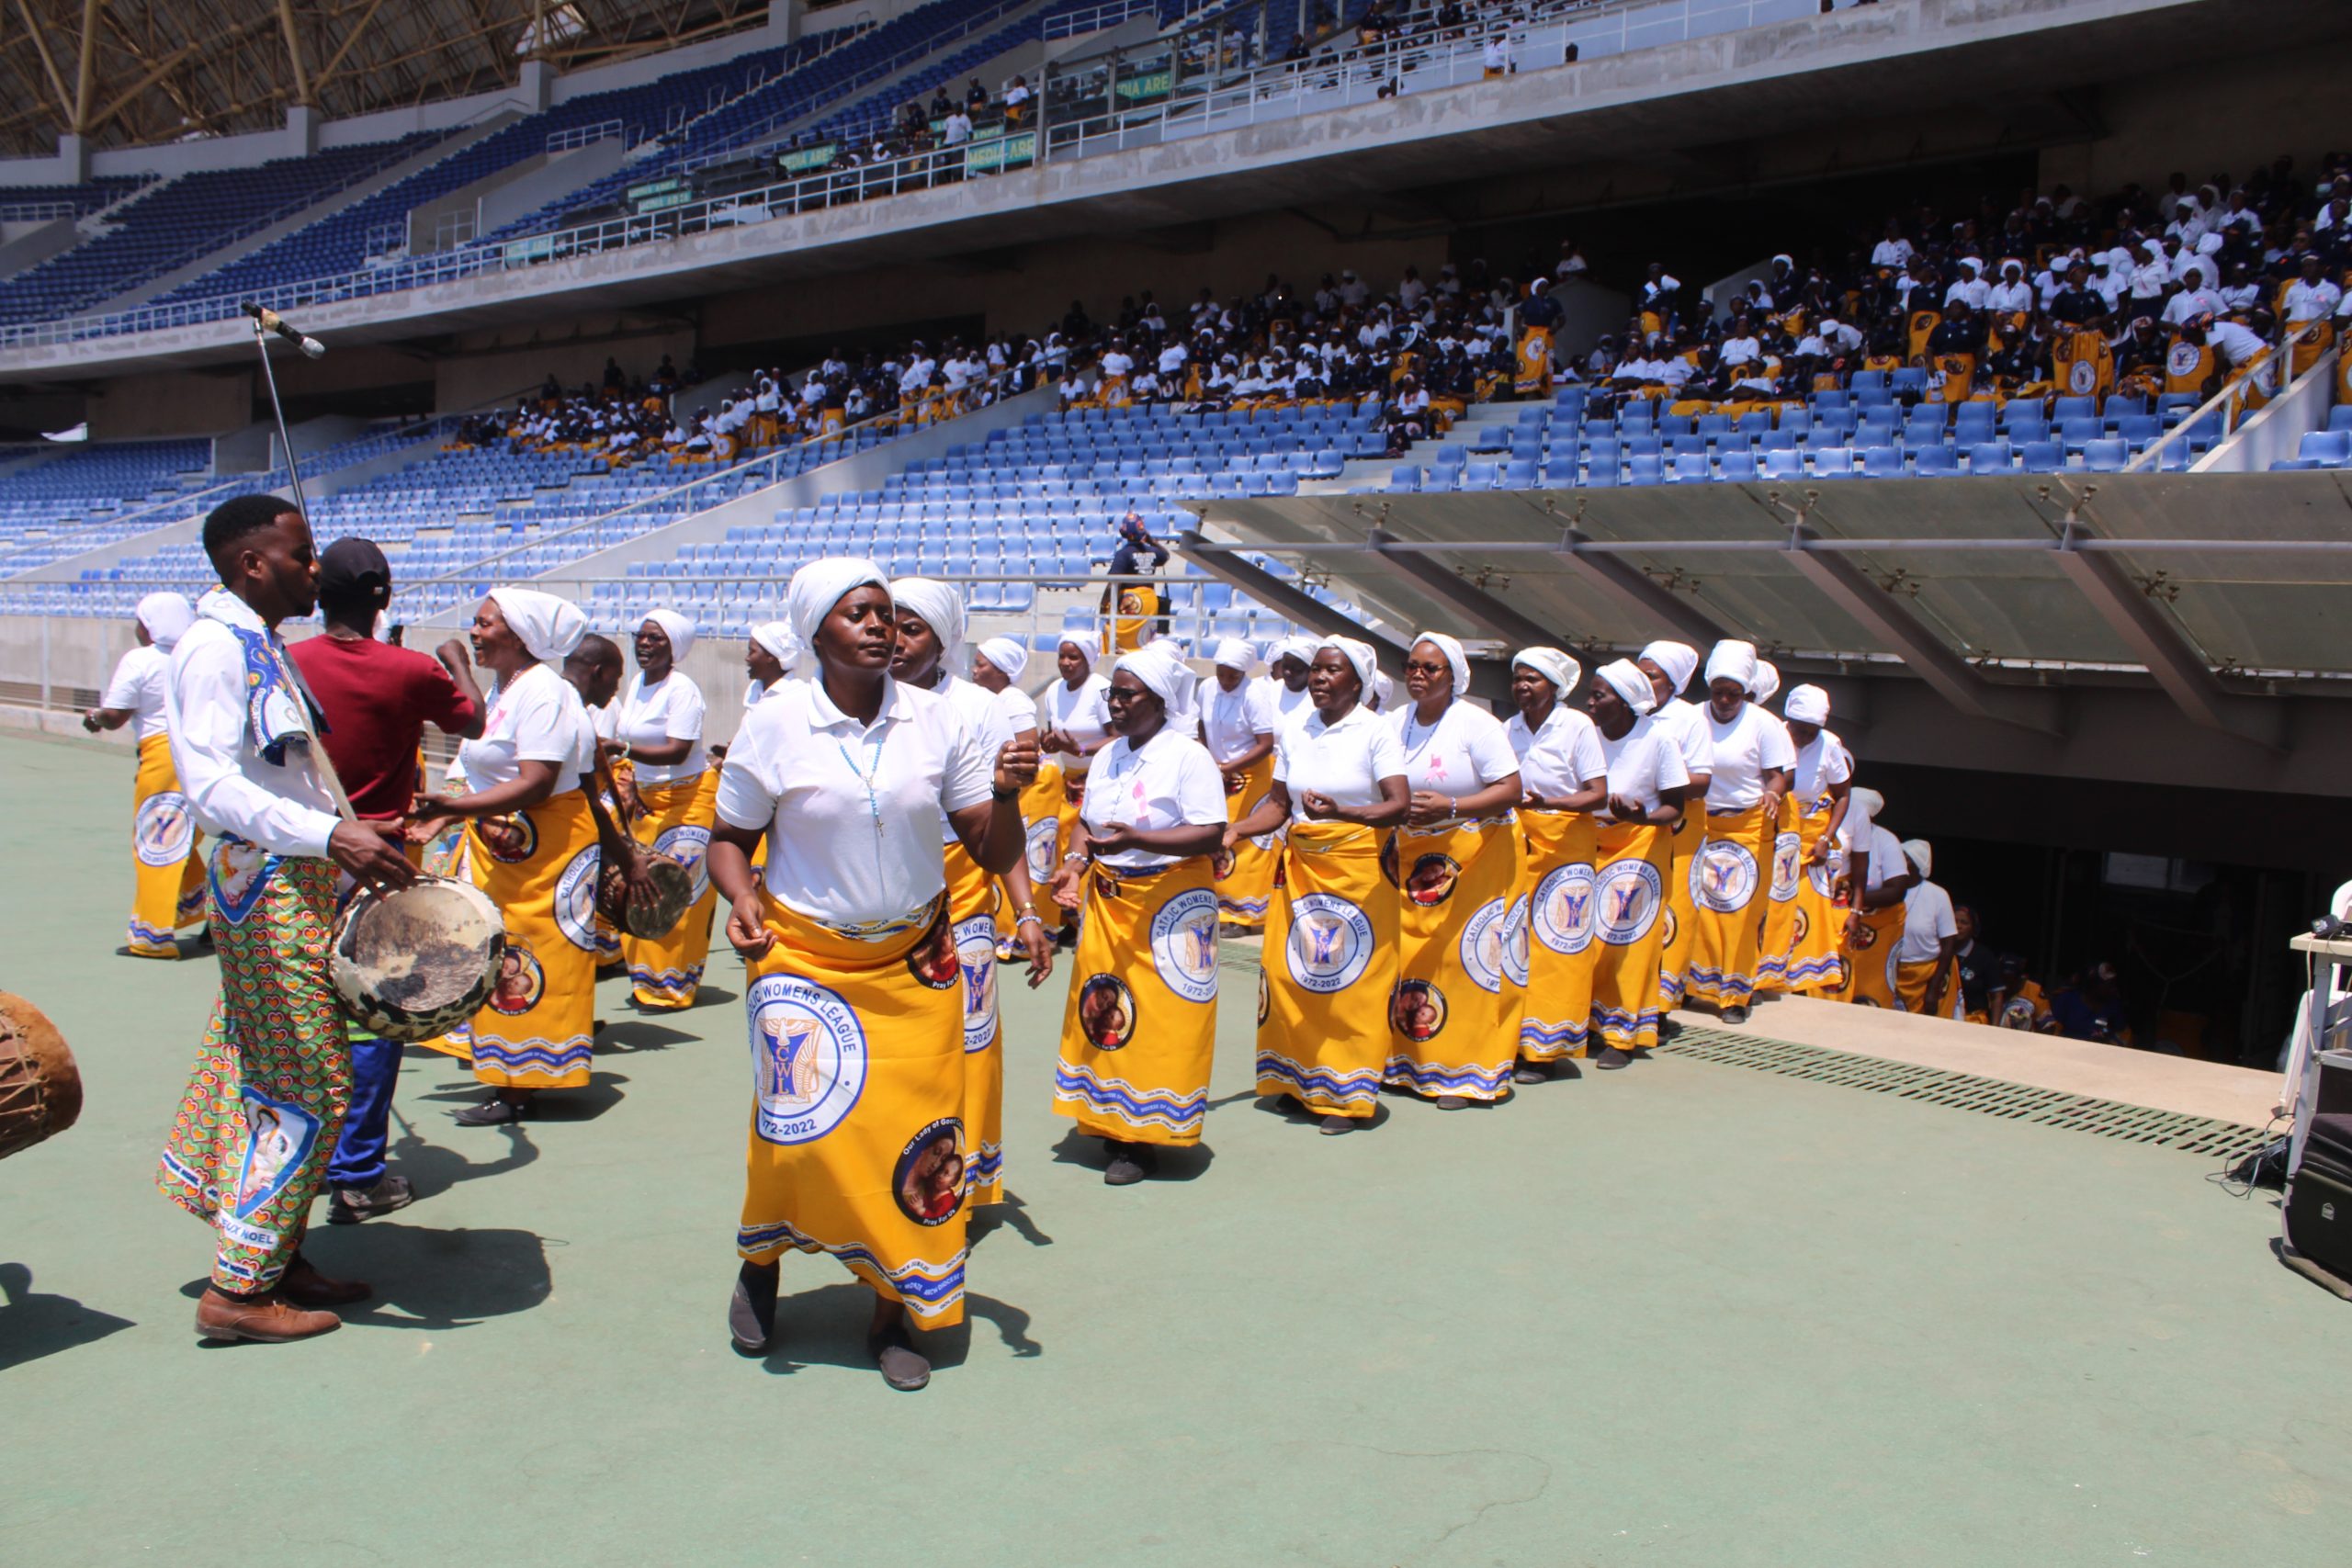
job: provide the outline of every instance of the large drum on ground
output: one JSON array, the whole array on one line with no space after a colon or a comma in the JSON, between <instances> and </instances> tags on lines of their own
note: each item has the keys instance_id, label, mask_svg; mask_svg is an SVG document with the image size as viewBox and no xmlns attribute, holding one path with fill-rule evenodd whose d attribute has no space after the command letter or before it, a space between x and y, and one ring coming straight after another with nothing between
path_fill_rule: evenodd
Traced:
<instances>
[{"instance_id":1,"label":"large drum on ground","mask_svg":"<svg viewBox=\"0 0 2352 1568\"><path fill-rule=\"evenodd\" d=\"M684 867L662 854L650 853L643 857L656 896L649 901L631 898L625 869L616 864L605 865L600 875L596 897L597 910L610 924L628 936L641 940L659 940L670 935L694 900L693 878Z\"/></svg>"},{"instance_id":2,"label":"large drum on ground","mask_svg":"<svg viewBox=\"0 0 2352 1568\"><path fill-rule=\"evenodd\" d=\"M47 1016L20 996L0 991L0 1158L23 1150L73 1126L84 1101L80 1077L71 1051Z\"/></svg>"},{"instance_id":3,"label":"large drum on ground","mask_svg":"<svg viewBox=\"0 0 2352 1568\"><path fill-rule=\"evenodd\" d=\"M337 920L329 968L345 1017L381 1038L411 1042L435 1038L469 1021L489 998L507 947L502 917L492 901L470 883L426 875L409 886L386 893L363 887L354 895Z\"/></svg>"}]
</instances>

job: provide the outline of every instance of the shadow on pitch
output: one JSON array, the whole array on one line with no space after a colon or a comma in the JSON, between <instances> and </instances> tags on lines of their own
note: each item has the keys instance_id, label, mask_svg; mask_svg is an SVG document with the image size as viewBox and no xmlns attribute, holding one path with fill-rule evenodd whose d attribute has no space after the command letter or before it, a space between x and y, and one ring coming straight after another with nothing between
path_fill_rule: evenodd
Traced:
<instances>
[{"instance_id":1,"label":"shadow on pitch","mask_svg":"<svg viewBox=\"0 0 2352 1568\"><path fill-rule=\"evenodd\" d=\"M621 1087L630 1081L624 1074L593 1071L588 1085L581 1088L543 1089L534 1097L524 1128L543 1124L582 1123L595 1121L627 1098ZM494 1091L469 1076L437 1082L414 1098L456 1109L482 1101Z\"/></svg>"},{"instance_id":2,"label":"shadow on pitch","mask_svg":"<svg viewBox=\"0 0 2352 1568\"><path fill-rule=\"evenodd\" d=\"M1187 1146L1152 1145L1157 1157L1157 1168L1144 1182L1188 1182L1201 1178L1215 1161L1215 1151L1204 1143ZM1072 1128L1054 1147L1055 1162L1099 1171L1108 1163L1109 1156L1102 1138Z\"/></svg>"},{"instance_id":3,"label":"shadow on pitch","mask_svg":"<svg viewBox=\"0 0 2352 1568\"><path fill-rule=\"evenodd\" d=\"M1040 1228L1027 1212L1028 1204L1007 1188L1001 1201L976 1209L969 1223L967 1245L974 1247L998 1228L1011 1228L1035 1247L1054 1246L1054 1239Z\"/></svg>"},{"instance_id":4,"label":"shadow on pitch","mask_svg":"<svg viewBox=\"0 0 2352 1568\"><path fill-rule=\"evenodd\" d=\"M595 1036L594 1051L599 1055L612 1054L622 1055L666 1051L676 1045L695 1042L698 1037L666 1024L640 1017L606 1024Z\"/></svg>"},{"instance_id":5,"label":"shadow on pitch","mask_svg":"<svg viewBox=\"0 0 2352 1568\"><path fill-rule=\"evenodd\" d=\"M874 1292L860 1284L839 1283L795 1295L782 1295L777 1302L775 1347L759 1359L764 1370L774 1375L791 1375L809 1366L832 1366L874 1372L875 1361L865 1340L873 1309ZM1031 1314L1002 1301L967 1292L965 1297L967 1322L955 1327L927 1332L915 1337L915 1348L938 1369L958 1367L967 1359L975 1320L987 1322L1016 1359L1041 1357L1044 1347L1030 1335Z\"/></svg>"},{"instance_id":6,"label":"shadow on pitch","mask_svg":"<svg viewBox=\"0 0 2352 1568\"><path fill-rule=\"evenodd\" d=\"M425 1330L453 1329L529 1310L545 1301L552 1289L544 1240L536 1234L517 1229L439 1229L405 1224L388 1217L361 1226L334 1229L314 1226L303 1239L302 1254L327 1277L367 1281L375 1292L370 1300L335 1311L347 1325ZM207 1281L198 1279L181 1291L190 1300L202 1296Z\"/></svg>"},{"instance_id":7,"label":"shadow on pitch","mask_svg":"<svg viewBox=\"0 0 2352 1568\"><path fill-rule=\"evenodd\" d=\"M0 1263L0 1371L94 1342L136 1325L130 1320L88 1308L70 1296L31 1290L32 1271L21 1263Z\"/></svg>"},{"instance_id":8,"label":"shadow on pitch","mask_svg":"<svg viewBox=\"0 0 2352 1568\"><path fill-rule=\"evenodd\" d=\"M511 1172L534 1163L541 1153L528 1136L529 1122L487 1129L448 1128L446 1134L458 1143L429 1143L413 1123L395 1108L392 1114L401 1133L387 1151L387 1158L401 1176L407 1177L419 1201L434 1197L462 1182ZM459 1143L470 1145L483 1135L504 1139L505 1151L498 1159L472 1159Z\"/></svg>"}]
</instances>

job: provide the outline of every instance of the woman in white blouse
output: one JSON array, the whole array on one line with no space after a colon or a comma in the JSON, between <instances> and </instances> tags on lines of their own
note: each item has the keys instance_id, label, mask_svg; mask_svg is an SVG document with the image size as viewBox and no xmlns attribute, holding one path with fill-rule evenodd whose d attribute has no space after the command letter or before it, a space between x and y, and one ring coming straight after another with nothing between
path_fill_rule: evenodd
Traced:
<instances>
[{"instance_id":1,"label":"woman in white blouse","mask_svg":"<svg viewBox=\"0 0 2352 1568\"><path fill-rule=\"evenodd\" d=\"M171 650L197 618L194 605L180 593L165 591L146 594L136 606L136 645L118 662L98 705L83 715L83 727L92 734L133 723L137 751L131 842L134 857L134 896L124 952L132 957L178 959L177 930L204 921L204 857L197 852L201 838L173 763L165 716L166 672Z\"/></svg>"},{"instance_id":2,"label":"woman in white blouse","mask_svg":"<svg viewBox=\"0 0 2352 1568\"><path fill-rule=\"evenodd\" d=\"M1405 664L1406 698L1389 717L1399 738L1411 794L1408 818L1394 839L1393 873L1400 897L1399 976L1391 1007L1391 1045L1385 1082L1433 1099L1440 1109L1457 1110L1506 1098L1518 1050L1520 991L1508 982L1504 934L1519 876L1519 843L1514 811L1523 794L1518 761L1502 722L1466 699L1470 668L1460 641L1445 634L1424 631L1409 649Z\"/></svg>"},{"instance_id":3,"label":"woman in white blouse","mask_svg":"<svg viewBox=\"0 0 2352 1568\"><path fill-rule=\"evenodd\" d=\"M1156 643L1120 658L1109 681L1113 740L1097 757L1079 824L1057 881L1056 900L1083 910L1053 1091L1054 1110L1107 1145L1106 1185L1131 1185L1157 1169L1159 1146L1189 1147L1200 1142L1215 1043L1218 922L1212 859L1221 847L1227 821L1218 768L1193 732L1197 724L1196 676L1167 643Z\"/></svg>"},{"instance_id":4,"label":"woman in white blouse","mask_svg":"<svg viewBox=\"0 0 2352 1568\"><path fill-rule=\"evenodd\" d=\"M1606 761L1591 718L1567 703L1582 678L1578 662L1558 648L1522 649L1512 660L1511 682L1516 711L1505 729L1519 763L1523 794L1519 811L1522 852L1521 877L1506 934L1505 964L1522 998L1514 1081L1524 1085L1546 1081L1556 1073L1577 1077L1574 1060L1588 1049L1591 976L1593 857L1600 824L1595 813L1607 801Z\"/></svg>"},{"instance_id":5,"label":"woman in white blouse","mask_svg":"<svg viewBox=\"0 0 2352 1568\"><path fill-rule=\"evenodd\" d=\"M594 1021L594 898L602 858L597 821L582 783L594 773L594 733L582 700L558 668L586 634L586 620L577 607L549 593L516 587L493 588L477 611L470 636L474 663L495 678L482 734L458 749L464 793L424 795L412 836L429 836L447 817L468 819L460 869L501 908L508 950L492 995L469 1025L425 1043L429 1048L469 1059L476 1077L497 1091L489 1100L456 1114L461 1125L498 1125L522 1121L541 1089L581 1089L589 1083Z\"/></svg>"},{"instance_id":6,"label":"woman in white blouse","mask_svg":"<svg viewBox=\"0 0 2352 1568\"><path fill-rule=\"evenodd\" d=\"M1746 1022L1755 990L1761 921L1772 878L1782 800L1789 787L1795 750L1781 719L1748 699L1758 662L1754 644L1728 639L1716 645L1706 664L1709 699L1702 715L1709 748L1709 785L1705 798L1705 833L1690 872L1694 917L1685 976L1685 999L1713 1005L1726 1024Z\"/></svg>"},{"instance_id":7,"label":"woman in white blouse","mask_svg":"<svg viewBox=\"0 0 2352 1568\"><path fill-rule=\"evenodd\" d=\"M1636 1052L1656 1045L1662 1013L1659 974L1672 831L1684 814L1684 799L1693 787L1678 735L1650 716L1657 698L1649 672L1623 659L1598 671L1589 689L1587 708L1595 724L1606 768L1608 796L1596 841L1592 917L1595 940L1589 1035L1596 1067L1623 1069Z\"/></svg>"},{"instance_id":8,"label":"woman in white blouse","mask_svg":"<svg viewBox=\"0 0 2352 1568\"><path fill-rule=\"evenodd\" d=\"M1278 717L1268 684L1247 677L1255 654L1248 641L1228 637L1217 643L1214 656L1214 685L1201 714L1200 735L1219 772L1229 820L1240 820L1263 799L1271 778ZM1232 932L1253 933L1262 925L1272 891L1278 840L1270 837L1242 840L1219 855L1216 891L1221 921Z\"/></svg>"},{"instance_id":9,"label":"woman in white blouse","mask_svg":"<svg viewBox=\"0 0 2352 1568\"><path fill-rule=\"evenodd\" d=\"M612 738L603 743L612 765L616 789L630 829L640 844L684 867L692 879L693 899L675 927L660 938L620 937L621 956L628 970L634 1004L644 1011L677 1011L692 1006L707 963L715 897L706 867L718 781L703 750L707 705L698 684L676 666L698 640L695 624L676 611L657 608L639 625L633 644L638 666L613 704Z\"/></svg>"},{"instance_id":10,"label":"woman in white blouse","mask_svg":"<svg viewBox=\"0 0 2352 1568\"><path fill-rule=\"evenodd\" d=\"M1108 680L1094 671L1096 649L1092 638L1076 632L1064 637L1057 649L1057 667L1060 679L1048 684L1037 698L1039 723L1038 747L1044 755L1040 772L1040 791L1048 766L1061 791L1056 811L1055 864L1067 852L1080 815L1092 755L1109 743ZM1064 921L1063 940L1068 941L1069 921Z\"/></svg>"},{"instance_id":11,"label":"woman in white blouse","mask_svg":"<svg viewBox=\"0 0 2352 1568\"><path fill-rule=\"evenodd\" d=\"M754 1088L738 1250L743 1261L729 1314L738 1348L757 1355L773 1342L779 1260L791 1248L833 1255L876 1293L868 1345L893 1387L922 1388L931 1370L906 1333L962 1321L969 1141L965 1120L964 986L948 918L943 824L988 874L1002 874L1023 851L1017 795L1035 770L1035 741L1019 736L990 754L948 700L892 680L896 619L886 577L873 562L835 557L801 568L789 588L790 620L816 663L810 679L786 682L747 716L722 771L710 871L731 906L727 936L746 960ZM751 859L764 842L764 872L755 880Z\"/></svg>"},{"instance_id":12,"label":"woman in white blouse","mask_svg":"<svg viewBox=\"0 0 2352 1568\"><path fill-rule=\"evenodd\" d=\"M1257 1086L1260 1096L1290 1099L1320 1118L1323 1134L1345 1134L1374 1116L1388 1051L1387 1003L1396 975L1398 898L1381 864L1385 831L1404 820L1411 802L1396 731L1362 704L1376 668L1371 648L1354 639L1332 638L1313 649L1307 682L1314 708L1278 736L1272 780L1265 804L1226 829L1226 843L1287 826L1281 887L1269 911L1260 984Z\"/></svg>"}]
</instances>

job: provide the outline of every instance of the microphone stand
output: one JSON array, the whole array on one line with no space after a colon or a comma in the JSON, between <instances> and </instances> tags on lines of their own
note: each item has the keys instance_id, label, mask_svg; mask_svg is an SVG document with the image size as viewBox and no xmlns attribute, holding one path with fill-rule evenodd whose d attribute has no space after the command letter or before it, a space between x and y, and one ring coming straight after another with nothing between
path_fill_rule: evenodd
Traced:
<instances>
[{"instance_id":1,"label":"microphone stand","mask_svg":"<svg viewBox=\"0 0 2352 1568\"><path fill-rule=\"evenodd\" d=\"M261 359L269 397L282 449L285 454L296 508L307 520L308 513L298 467L285 420L281 402L267 349L267 333L260 321L256 319L252 321L256 348Z\"/></svg>"}]
</instances>

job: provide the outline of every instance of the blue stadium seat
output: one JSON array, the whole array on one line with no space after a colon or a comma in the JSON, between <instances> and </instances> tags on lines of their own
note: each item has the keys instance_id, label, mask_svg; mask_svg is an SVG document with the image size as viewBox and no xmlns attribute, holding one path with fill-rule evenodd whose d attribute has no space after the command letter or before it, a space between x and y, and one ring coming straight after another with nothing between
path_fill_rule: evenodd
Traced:
<instances>
[{"instance_id":1,"label":"blue stadium seat","mask_svg":"<svg viewBox=\"0 0 2352 1568\"><path fill-rule=\"evenodd\" d=\"M2103 473L2120 471L2126 464L2130 455L2126 443L2120 439L2100 439L2088 442L2083 449L2085 471Z\"/></svg>"}]
</instances>

